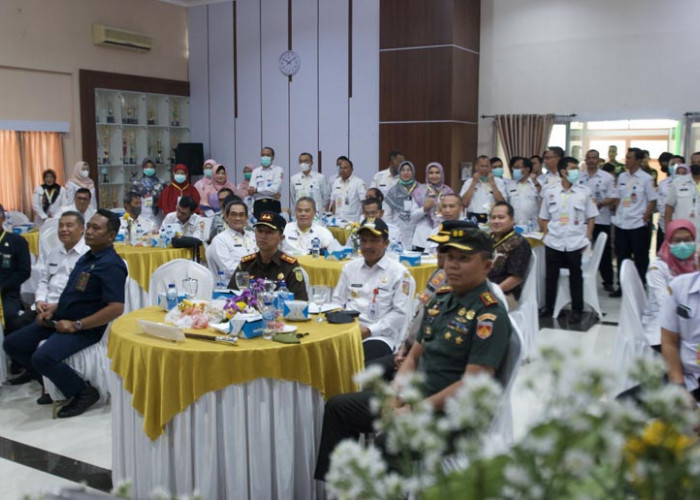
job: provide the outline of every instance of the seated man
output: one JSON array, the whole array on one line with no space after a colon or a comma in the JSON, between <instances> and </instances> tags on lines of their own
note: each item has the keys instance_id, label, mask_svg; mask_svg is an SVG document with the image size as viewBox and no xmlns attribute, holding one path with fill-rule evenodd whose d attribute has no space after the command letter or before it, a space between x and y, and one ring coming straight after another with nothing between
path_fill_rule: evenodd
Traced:
<instances>
[{"instance_id":1,"label":"seated man","mask_svg":"<svg viewBox=\"0 0 700 500\"><path fill-rule=\"evenodd\" d=\"M463 212L463 205L462 198L455 194L447 194L442 197L439 206L439 210L443 221L458 221L462 218ZM424 253L436 254L438 245L436 241L432 238L440 232L442 224L433 230L433 233L426 243Z\"/></svg>"},{"instance_id":2,"label":"seated man","mask_svg":"<svg viewBox=\"0 0 700 500\"><path fill-rule=\"evenodd\" d=\"M233 278L234 273L242 258L257 251L255 234L246 228L248 217L248 207L244 201L235 196L234 201L227 204L223 211L227 227L225 231L214 237L207 252L207 261L210 269L216 274L220 271L224 272L224 277L227 283Z\"/></svg>"},{"instance_id":3,"label":"seated man","mask_svg":"<svg viewBox=\"0 0 700 500\"><path fill-rule=\"evenodd\" d=\"M251 279L262 278L275 281L285 281L288 290L293 293L296 300L308 300L307 292L303 272L296 259L280 251L279 247L284 239L283 234L286 224L281 215L271 212L262 212L254 227L256 243L258 251L242 258L236 270L248 272ZM236 289L235 272L227 287Z\"/></svg>"},{"instance_id":4,"label":"seated man","mask_svg":"<svg viewBox=\"0 0 700 500\"><path fill-rule=\"evenodd\" d=\"M173 228L174 232L181 236L193 237L204 241L204 234L206 226L204 218L196 214L197 204L193 197L183 196L178 203L176 211L166 215L161 225L161 229L167 229L169 225Z\"/></svg>"},{"instance_id":5,"label":"seated man","mask_svg":"<svg viewBox=\"0 0 700 500\"><path fill-rule=\"evenodd\" d=\"M92 195L90 190L86 188L79 188L75 194L73 203L61 208L61 213L69 211L77 211L82 215L85 221L89 221L92 216L96 213L95 209L90 206Z\"/></svg>"},{"instance_id":6,"label":"seated man","mask_svg":"<svg viewBox=\"0 0 700 500\"><path fill-rule=\"evenodd\" d=\"M135 241L138 234L148 234L152 233L154 225L153 221L145 216L142 216L142 199L136 192L130 191L124 195L123 203L126 213L129 213L132 220L131 231L131 237L132 241ZM120 229L126 231L127 221L122 217L120 220Z\"/></svg>"},{"instance_id":7,"label":"seated man","mask_svg":"<svg viewBox=\"0 0 700 500\"><path fill-rule=\"evenodd\" d=\"M286 252L292 255L308 255L311 251L316 238L320 248L330 252L340 248L340 244L335 239L329 230L314 221L316 214L316 203L311 197L302 197L296 202L295 213L296 221L287 224L284 231L284 248Z\"/></svg>"},{"instance_id":8,"label":"seated man","mask_svg":"<svg viewBox=\"0 0 700 500\"><path fill-rule=\"evenodd\" d=\"M5 352L25 368L37 380L44 376L50 379L70 402L59 410L58 418L66 418L82 414L99 399L99 392L80 377L64 360L79 351L100 341L108 323L122 314L124 309L124 292L127 268L114 249L113 244L119 229L119 217L108 210L100 209L88 222L84 238L91 250L79 258L55 307L46 307L37 317L37 322L21 329L5 339L3 345Z\"/></svg>"},{"instance_id":9,"label":"seated man","mask_svg":"<svg viewBox=\"0 0 700 500\"><path fill-rule=\"evenodd\" d=\"M493 245L489 236L463 222L464 228L454 228L440 245L440 252L445 255L444 268L449 286L441 287L425 308L425 314L416 340L398 372L399 375L419 370L424 373L423 393L437 411L442 411L447 400L461 387L464 377L485 373L496 376L506 358L512 329L506 311L489 291L487 276L492 264ZM335 396L326 402L319 454L314 478L323 480L328 470L330 454L340 441L350 438L357 439L360 433L374 431L372 423L375 416L370 409L371 392L361 392ZM395 412L411 411L410 407L397 398Z\"/></svg>"},{"instance_id":10,"label":"seated man","mask_svg":"<svg viewBox=\"0 0 700 500\"><path fill-rule=\"evenodd\" d=\"M363 343L364 355L366 364L375 359L392 354L396 349L403 338L412 314L412 302L411 289L414 285L413 278L406 268L396 260L391 259L386 253L389 243L389 231L385 222L379 218L371 222L363 221L358 231L363 258L348 262L343 268L339 281L333 293L332 302L342 305L347 309L360 312L359 320Z\"/></svg>"},{"instance_id":11,"label":"seated man","mask_svg":"<svg viewBox=\"0 0 700 500\"><path fill-rule=\"evenodd\" d=\"M208 241L211 242L215 236L225 231L228 226L224 216L224 210L230 201L232 201L237 198L231 189L224 187L217 194L219 206L219 210L211 217L212 221Z\"/></svg>"},{"instance_id":12,"label":"seated man","mask_svg":"<svg viewBox=\"0 0 700 500\"><path fill-rule=\"evenodd\" d=\"M362 202L363 216L365 220L372 221L378 218L383 220L386 224L389 230L389 240L391 244L398 242L400 239L400 232L398 227L384 220L383 198L374 197L376 198L367 198ZM381 195L381 191L376 188L370 188L373 190L378 191ZM348 246L349 242L346 242L346 246Z\"/></svg>"},{"instance_id":13,"label":"seated man","mask_svg":"<svg viewBox=\"0 0 700 500\"><path fill-rule=\"evenodd\" d=\"M526 239L514 230L515 223L513 206L506 202L498 202L491 210L490 217L491 235L494 241L494 257L493 266L488 276L489 280L498 285L504 293L508 302L508 310L513 310L517 307L527 273L532 253L530 245Z\"/></svg>"},{"instance_id":14,"label":"seated man","mask_svg":"<svg viewBox=\"0 0 700 500\"><path fill-rule=\"evenodd\" d=\"M20 286L30 277L31 269L31 261L27 241L20 236L4 230L3 226L6 218L4 207L0 206L0 261L0 298L2 302L2 314L0 318L4 318L4 325L8 324L16 319L21 309L20 294Z\"/></svg>"}]
</instances>

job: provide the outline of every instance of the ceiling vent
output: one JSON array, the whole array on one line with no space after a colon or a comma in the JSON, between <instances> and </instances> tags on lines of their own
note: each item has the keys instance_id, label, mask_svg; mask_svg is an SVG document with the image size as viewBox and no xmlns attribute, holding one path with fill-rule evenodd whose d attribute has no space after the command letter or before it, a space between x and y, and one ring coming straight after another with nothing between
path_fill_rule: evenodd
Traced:
<instances>
[{"instance_id":1,"label":"ceiling vent","mask_svg":"<svg viewBox=\"0 0 700 500\"><path fill-rule=\"evenodd\" d=\"M152 38L149 36L106 26L99 24L92 24L93 38L93 44L100 46L111 47L137 51L140 52L147 52L151 50L152 46Z\"/></svg>"}]
</instances>

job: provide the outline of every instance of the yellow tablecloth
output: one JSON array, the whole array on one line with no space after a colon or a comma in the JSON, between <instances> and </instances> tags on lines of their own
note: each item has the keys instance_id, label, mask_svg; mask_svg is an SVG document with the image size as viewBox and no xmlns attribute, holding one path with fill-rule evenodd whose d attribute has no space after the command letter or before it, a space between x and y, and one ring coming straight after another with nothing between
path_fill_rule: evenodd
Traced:
<instances>
[{"instance_id":1,"label":"yellow tablecloth","mask_svg":"<svg viewBox=\"0 0 700 500\"><path fill-rule=\"evenodd\" d=\"M183 248L175 248L141 247L129 246L122 243L118 243L114 245L116 251L127 263L129 271L129 276L137 282L145 292L149 292L149 287L150 277L155 270L163 264L172 260L180 258L185 259L191 259L192 253L191 249Z\"/></svg>"},{"instance_id":2,"label":"yellow tablecloth","mask_svg":"<svg viewBox=\"0 0 700 500\"><path fill-rule=\"evenodd\" d=\"M38 258L39 252L39 231L38 230L34 231L20 234L27 241L30 252Z\"/></svg>"},{"instance_id":3,"label":"yellow tablecloth","mask_svg":"<svg viewBox=\"0 0 700 500\"><path fill-rule=\"evenodd\" d=\"M342 245L345 245L351 233L351 229L346 229L342 227L338 227L328 226L327 228L338 242Z\"/></svg>"},{"instance_id":4,"label":"yellow tablecloth","mask_svg":"<svg viewBox=\"0 0 700 500\"><path fill-rule=\"evenodd\" d=\"M307 272L309 276L310 285L325 285L335 287L339 281L342 270L347 261L328 260L322 257L316 259L309 255L297 257L300 264ZM431 263L413 267L409 266L407 268L412 275L416 283L416 290L422 290L425 286L429 278L438 266L435 260Z\"/></svg>"},{"instance_id":5,"label":"yellow tablecloth","mask_svg":"<svg viewBox=\"0 0 700 500\"><path fill-rule=\"evenodd\" d=\"M358 323L335 325L313 322L295 323L301 332L310 332L299 344L284 344L258 338L249 340L239 339L238 346L221 345L213 342L189 339L183 343L177 344L142 334L137 319L163 322L164 312L156 307L149 307L122 316L112 324L109 335L108 356L112 361L111 368L122 378L124 389L132 394L132 405L144 418L144 431L151 440L157 439L164 431L164 427L173 417L206 393L223 389L229 385L245 383L257 378L272 378L303 383L314 387L327 398L356 390L351 376L363 369L364 359ZM192 330L191 332L216 334L213 329Z\"/></svg>"}]
</instances>

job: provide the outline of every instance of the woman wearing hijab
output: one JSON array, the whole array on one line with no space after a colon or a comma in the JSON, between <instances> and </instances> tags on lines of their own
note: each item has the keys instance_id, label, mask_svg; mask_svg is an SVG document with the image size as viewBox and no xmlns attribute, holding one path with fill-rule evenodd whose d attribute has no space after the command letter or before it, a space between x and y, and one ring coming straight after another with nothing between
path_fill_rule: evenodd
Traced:
<instances>
[{"instance_id":1,"label":"woman wearing hijab","mask_svg":"<svg viewBox=\"0 0 700 500\"><path fill-rule=\"evenodd\" d=\"M254 201L253 197L248 194L249 183L252 176L253 169L256 167L252 164L246 164L243 169L243 180L234 191L234 194L244 200L250 211L252 212L252 209Z\"/></svg>"},{"instance_id":2,"label":"woman wearing hijab","mask_svg":"<svg viewBox=\"0 0 700 500\"><path fill-rule=\"evenodd\" d=\"M230 189L233 193L235 186L228 181L225 165L216 164L213 169L214 173L210 183L206 185L202 193L201 204L200 206L202 211L209 210L216 212L220 211L221 209L218 198L218 192L224 188Z\"/></svg>"},{"instance_id":3,"label":"woman wearing hijab","mask_svg":"<svg viewBox=\"0 0 700 500\"><path fill-rule=\"evenodd\" d=\"M68 206L73 204L76 191L81 188L89 189L91 196L89 208L96 210L97 206L95 191L95 186L93 181L89 176L89 166L87 162L83 161L78 161L74 166L71 175L67 181L64 190L65 194L62 202L63 206Z\"/></svg>"},{"instance_id":4,"label":"woman wearing hijab","mask_svg":"<svg viewBox=\"0 0 700 500\"><path fill-rule=\"evenodd\" d=\"M164 188L164 185L156 175L155 161L150 158L145 158L142 162L142 177L133 181L131 191L136 192L142 201L142 205L143 215L153 221L158 228L164 216L158 207L158 200L160 195Z\"/></svg>"},{"instance_id":5,"label":"woman wearing hijab","mask_svg":"<svg viewBox=\"0 0 700 500\"><path fill-rule=\"evenodd\" d=\"M405 250L411 249L416 222L423 216L426 211L423 206L419 205L415 199L415 195L416 191L419 187L419 183L415 179L415 168L410 161L403 161L399 167L399 180L386 194L384 203L385 219L396 226L400 232L400 240Z\"/></svg>"},{"instance_id":6,"label":"woman wearing hijab","mask_svg":"<svg viewBox=\"0 0 700 500\"><path fill-rule=\"evenodd\" d=\"M209 159L204 162L203 167L203 177L195 182L194 186L200 194L200 198L202 201L202 205L206 205L205 201L206 199L205 191L213 182L214 170L219 163L213 159Z\"/></svg>"},{"instance_id":7,"label":"woman wearing hijab","mask_svg":"<svg viewBox=\"0 0 700 500\"><path fill-rule=\"evenodd\" d=\"M417 222L412 243L413 247L417 250L423 251L426 245L427 239L441 222L441 218L438 212L438 208L443 196L449 194L454 194L453 190L444 183L444 170L442 165L437 162L431 162L426 167L426 171L425 175L426 183L418 186L415 191L414 198L418 205L424 207L424 213Z\"/></svg>"},{"instance_id":8,"label":"woman wearing hijab","mask_svg":"<svg viewBox=\"0 0 700 500\"><path fill-rule=\"evenodd\" d=\"M172 181L168 186L164 188L158 200L158 206L164 215L176 211L178 200L183 196L188 196L193 198L199 207L200 199L200 193L189 182L189 174L187 166L183 164L177 164L173 169Z\"/></svg>"},{"instance_id":9,"label":"woman wearing hijab","mask_svg":"<svg viewBox=\"0 0 700 500\"><path fill-rule=\"evenodd\" d=\"M32 205L34 212L34 220L36 225L40 226L47 218L51 218L60 213L63 202L63 198L65 194L60 185L56 183L56 175L55 171L51 169L47 169L42 173L43 183L35 188L32 197Z\"/></svg>"},{"instance_id":10,"label":"woman wearing hijab","mask_svg":"<svg viewBox=\"0 0 700 500\"><path fill-rule=\"evenodd\" d=\"M647 303L642 317L645 333L651 345L658 349L661 342L659 319L661 305L664 299L669 293L669 285L672 279L679 275L697 271L696 243L696 229L694 224L686 219L676 219L666 226L665 238L657 257L651 262L646 275L648 294Z\"/></svg>"}]
</instances>

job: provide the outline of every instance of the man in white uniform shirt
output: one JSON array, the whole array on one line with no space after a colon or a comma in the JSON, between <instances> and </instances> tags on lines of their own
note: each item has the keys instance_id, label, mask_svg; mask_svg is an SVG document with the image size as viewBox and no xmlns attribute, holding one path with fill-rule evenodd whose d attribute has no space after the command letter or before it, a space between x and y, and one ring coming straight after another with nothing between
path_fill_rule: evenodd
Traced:
<instances>
[{"instance_id":1,"label":"man in white uniform shirt","mask_svg":"<svg viewBox=\"0 0 700 500\"><path fill-rule=\"evenodd\" d=\"M359 229L360 246L363 258L351 261L344 266L340 279L333 293L332 302L343 305L346 309L360 312L359 321L363 344L365 363L392 354L401 342L412 315L413 300L411 291L415 289L415 283L411 275L402 264L386 255L386 250L389 244L388 227L382 219L376 219L372 222L363 221Z\"/></svg>"},{"instance_id":2,"label":"man in white uniform shirt","mask_svg":"<svg viewBox=\"0 0 700 500\"><path fill-rule=\"evenodd\" d=\"M483 224L488 223L488 216L495 203L499 201L507 201L505 185L503 179L495 177L492 172L489 156L482 155L477 158L473 177L465 182L459 194L462 198L463 203L467 208L467 219L471 220L476 223Z\"/></svg>"},{"instance_id":3,"label":"man in white uniform shirt","mask_svg":"<svg viewBox=\"0 0 700 500\"><path fill-rule=\"evenodd\" d=\"M85 188L79 188L75 194L73 203L69 205L62 207L59 216L63 213L70 211L75 211L80 213L86 222L96 213L95 209L91 207L91 201L92 195L89 189Z\"/></svg>"},{"instance_id":4,"label":"man in white uniform shirt","mask_svg":"<svg viewBox=\"0 0 700 500\"><path fill-rule=\"evenodd\" d=\"M668 190L666 198L664 218L666 225L672 220L681 219L688 219L695 225L696 229L700 226L700 186L700 172L695 175L691 172L691 168L684 164L676 164L674 170L675 174L672 182ZM700 166L697 166L695 171L700 170Z\"/></svg>"},{"instance_id":5,"label":"man in white uniform shirt","mask_svg":"<svg viewBox=\"0 0 700 500\"><path fill-rule=\"evenodd\" d=\"M257 252L257 247L254 232L246 229L248 218L248 208L244 201L235 197L235 201L229 202L223 210L224 219L227 225L225 230L214 237L206 253L208 267L216 277L219 271L223 272L226 283L229 283L241 259L245 256Z\"/></svg>"},{"instance_id":6,"label":"man in white uniform shirt","mask_svg":"<svg viewBox=\"0 0 700 500\"><path fill-rule=\"evenodd\" d=\"M583 282L581 264L583 251L592 240L595 221L598 211L588 188L578 183L579 179L579 168L577 159L570 157L562 157L559 164L560 183L558 187L552 186L543 191L543 198L539 217L541 226L545 233L544 239L546 262L546 292L545 305L539 310L540 316L551 316L556 298L560 269L568 267L570 274L569 282L572 308L569 323L580 323L583 306Z\"/></svg>"},{"instance_id":7,"label":"man in white uniform shirt","mask_svg":"<svg viewBox=\"0 0 700 500\"><path fill-rule=\"evenodd\" d=\"M150 219L142 215L142 199L138 194L132 191L128 191L124 196L123 202L126 213L129 213L132 220L131 231L131 238L134 242L138 233L150 234L152 231L155 223ZM123 217L120 217L120 229L126 230L127 222Z\"/></svg>"},{"instance_id":8,"label":"man in white uniform shirt","mask_svg":"<svg viewBox=\"0 0 700 500\"><path fill-rule=\"evenodd\" d=\"M314 222L317 210L315 202L311 197L302 197L297 202L295 208L295 216L296 220L287 224L284 230L283 251L288 254L296 256L309 254L313 248L314 240L318 240L319 249L323 249L327 251L332 251L340 249L340 245L335 239L329 230L319 224Z\"/></svg>"},{"instance_id":9,"label":"man in white uniform shirt","mask_svg":"<svg viewBox=\"0 0 700 500\"><path fill-rule=\"evenodd\" d=\"M392 224L387 223L384 218L383 201L378 198L367 198L362 202L363 216L364 219L371 222L378 218L384 220L389 230L389 239L391 245L400 241L400 231L398 227ZM346 243L346 247L352 246L352 243L349 237Z\"/></svg>"},{"instance_id":10,"label":"man in white uniform shirt","mask_svg":"<svg viewBox=\"0 0 700 500\"><path fill-rule=\"evenodd\" d=\"M347 160L340 160L339 177L334 180L331 189L330 209L337 217L351 221L358 221L362 214L361 204L364 199L366 191L366 186L364 181L353 174L354 166L348 158Z\"/></svg>"},{"instance_id":11,"label":"man in white uniform shirt","mask_svg":"<svg viewBox=\"0 0 700 500\"><path fill-rule=\"evenodd\" d=\"M613 224L615 228L615 253L619 265L626 259L633 259L639 275L644 283L649 261L649 248L650 244L649 235L651 219L656 206L657 194L653 186L653 180L650 175L641 170L641 165L644 154L640 148L630 148L626 156L626 170L618 176L616 188L619 201ZM609 295L612 297L621 297L620 288Z\"/></svg>"},{"instance_id":12,"label":"man in white uniform shirt","mask_svg":"<svg viewBox=\"0 0 700 500\"><path fill-rule=\"evenodd\" d=\"M261 151L261 166L257 167L253 170L249 184L248 193L254 198L253 211L254 216L258 219L261 212L266 211L277 213L281 213L281 205L279 200L281 197L281 188L283 180L283 168L273 164L275 153L271 147L263 147Z\"/></svg>"},{"instance_id":13,"label":"man in white uniform shirt","mask_svg":"<svg viewBox=\"0 0 700 500\"><path fill-rule=\"evenodd\" d=\"M312 198L320 210L324 210L328 203L330 196L330 190L325 176L320 173L313 171L313 156L309 153L304 152L299 155L299 167L301 172L292 176L290 182L290 197L292 206L296 206L299 199L303 197L308 197Z\"/></svg>"},{"instance_id":14,"label":"man in white uniform shirt","mask_svg":"<svg viewBox=\"0 0 700 500\"><path fill-rule=\"evenodd\" d=\"M203 241L207 235L205 235L206 226L205 219L195 213L196 207L196 202L191 196L182 196L178 204L176 211L166 215L160 229L167 229L170 225L179 236L193 237Z\"/></svg>"},{"instance_id":15,"label":"man in white uniform shirt","mask_svg":"<svg viewBox=\"0 0 700 500\"><path fill-rule=\"evenodd\" d=\"M599 267L604 289L609 292L613 291L612 244L610 228L611 220L610 207L614 206L617 200L617 193L615 189L615 179L613 175L600 168L600 156L597 150L591 149L586 153L585 160L586 168L580 176L580 183L588 187L593 195L599 214L595 219L595 223L593 235L594 242L600 233L605 233L607 237Z\"/></svg>"},{"instance_id":16,"label":"man in white uniform shirt","mask_svg":"<svg viewBox=\"0 0 700 500\"><path fill-rule=\"evenodd\" d=\"M530 159L521 157L513 157L510 162L510 167L512 179L506 181L506 191L509 202L513 208L515 215L514 219L516 225L525 227L532 226L532 230L537 230L537 219L539 211L540 199L540 194L535 184L530 177L532 170L532 163Z\"/></svg>"},{"instance_id":17,"label":"man in white uniform shirt","mask_svg":"<svg viewBox=\"0 0 700 500\"><path fill-rule=\"evenodd\" d=\"M560 178L558 172L558 164L560 160L564 155L564 150L560 147L554 146L550 146L546 151L543 158L546 171L543 172L538 176L537 181L541 188L542 189L552 186L558 186L560 183Z\"/></svg>"},{"instance_id":18,"label":"man in white uniform shirt","mask_svg":"<svg viewBox=\"0 0 700 500\"><path fill-rule=\"evenodd\" d=\"M389 167L376 173L373 177L370 186L372 188L378 188L384 195L399 181L399 165L406 159L401 151L393 150L389 154Z\"/></svg>"}]
</instances>

